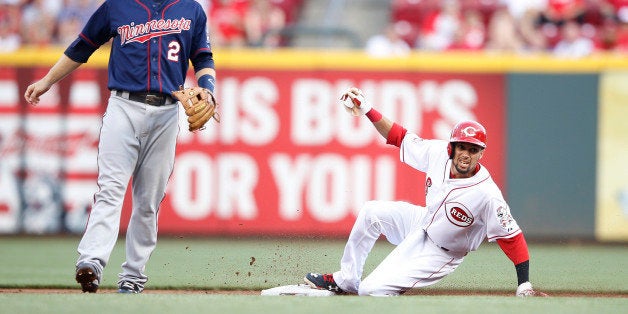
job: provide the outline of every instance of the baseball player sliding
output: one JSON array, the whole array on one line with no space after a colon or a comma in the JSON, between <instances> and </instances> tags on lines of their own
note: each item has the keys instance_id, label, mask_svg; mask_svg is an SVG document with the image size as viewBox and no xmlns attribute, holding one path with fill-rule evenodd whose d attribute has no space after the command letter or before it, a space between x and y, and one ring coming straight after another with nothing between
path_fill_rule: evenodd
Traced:
<instances>
[{"instance_id":1,"label":"baseball player sliding","mask_svg":"<svg viewBox=\"0 0 628 314\"><path fill-rule=\"evenodd\" d=\"M160 204L165 195L167 182L173 170L177 135L179 131L178 120L177 94L184 94L186 113L190 111L190 130L197 130L213 116L215 107L208 111L208 100L214 100L213 93L215 82L214 60L206 32L207 18L199 3L193 0L107 0L95 11L76 40L69 46L59 60L44 77L27 88L25 98L30 104L38 104L40 96L49 90L51 86L83 64L100 46L112 39L109 66L108 87L111 91L100 134L98 152L98 187L85 232L78 246L79 257L76 264L76 281L81 285L83 292L96 292L101 282L101 276L118 237L122 204L129 182L132 177L132 212L126 235L126 257L118 283L120 293L141 293L148 279L145 273L145 266L157 243L157 217ZM177 92L184 84L190 60L194 68L198 84L195 91ZM196 102L202 105L197 109L190 109Z\"/></svg>"},{"instance_id":2,"label":"baseball player sliding","mask_svg":"<svg viewBox=\"0 0 628 314\"><path fill-rule=\"evenodd\" d=\"M423 139L383 116L368 103L359 89L352 87L341 96L344 107L355 115L365 115L389 144L400 147L400 160L413 168L425 173L426 207L398 201L368 201L361 209L350 233L340 264L340 270L332 274L307 273L303 280L313 288L330 290L339 293L380 296L399 295L412 288L429 286L436 283L455 270L470 251L476 250L485 238L492 242L496 241L507 256L514 263L518 279L517 296L547 296L534 290L529 280L529 253L523 233L511 215L508 205L485 167L479 164L487 145L487 132L480 123L473 121L461 121L453 128L449 141ZM362 280L364 263L375 242L382 234L396 247L376 268L372 273Z\"/></svg>"}]
</instances>

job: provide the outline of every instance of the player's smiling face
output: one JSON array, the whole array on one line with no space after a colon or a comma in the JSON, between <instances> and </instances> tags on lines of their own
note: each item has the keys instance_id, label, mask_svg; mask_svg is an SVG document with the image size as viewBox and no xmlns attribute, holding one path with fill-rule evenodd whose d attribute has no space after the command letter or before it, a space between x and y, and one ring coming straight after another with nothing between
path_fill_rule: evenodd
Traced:
<instances>
[{"instance_id":1,"label":"player's smiling face","mask_svg":"<svg viewBox=\"0 0 628 314\"><path fill-rule=\"evenodd\" d=\"M477 166L480 158L482 157L484 149L477 145L463 142L453 143L454 147L454 155L452 161L453 168L452 171L456 178L468 178L474 175Z\"/></svg>"}]
</instances>

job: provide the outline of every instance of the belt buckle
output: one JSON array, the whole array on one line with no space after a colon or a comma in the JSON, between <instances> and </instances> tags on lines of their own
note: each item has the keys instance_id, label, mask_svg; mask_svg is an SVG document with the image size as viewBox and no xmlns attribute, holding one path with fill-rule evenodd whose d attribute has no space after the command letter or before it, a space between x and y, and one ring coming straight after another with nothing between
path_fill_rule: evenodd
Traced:
<instances>
[{"instance_id":1,"label":"belt buckle","mask_svg":"<svg viewBox=\"0 0 628 314\"><path fill-rule=\"evenodd\" d=\"M162 97L155 95L151 94L147 94L145 98L146 103L150 105L157 106L161 104Z\"/></svg>"}]
</instances>

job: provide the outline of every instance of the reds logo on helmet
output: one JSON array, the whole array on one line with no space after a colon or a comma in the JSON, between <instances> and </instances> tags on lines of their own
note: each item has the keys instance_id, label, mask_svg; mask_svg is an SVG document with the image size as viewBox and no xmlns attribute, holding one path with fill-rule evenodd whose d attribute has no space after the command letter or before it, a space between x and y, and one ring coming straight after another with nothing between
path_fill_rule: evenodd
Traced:
<instances>
[{"instance_id":1,"label":"reds logo on helmet","mask_svg":"<svg viewBox=\"0 0 628 314\"><path fill-rule=\"evenodd\" d=\"M476 135L476 129L470 126L467 127L462 130L462 132L468 137L472 137Z\"/></svg>"},{"instance_id":2,"label":"reds logo on helmet","mask_svg":"<svg viewBox=\"0 0 628 314\"><path fill-rule=\"evenodd\" d=\"M483 148L486 148L487 137L485 128L478 122L468 120L470 121L462 121L455 125L451 133L449 143L447 147L447 152L451 159L453 156L453 147L452 143L459 142L464 142L474 144L479 146Z\"/></svg>"},{"instance_id":3,"label":"reds logo on helmet","mask_svg":"<svg viewBox=\"0 0 628 314\"><path fill-rule=\"evenodd\" d=\"M475 121L463 121L456 124L451 133L450 139L449 143L456 142L464 142L473 144L486 148L487 137L485 128L479 123Z\"/></svg>"}]
</instances>

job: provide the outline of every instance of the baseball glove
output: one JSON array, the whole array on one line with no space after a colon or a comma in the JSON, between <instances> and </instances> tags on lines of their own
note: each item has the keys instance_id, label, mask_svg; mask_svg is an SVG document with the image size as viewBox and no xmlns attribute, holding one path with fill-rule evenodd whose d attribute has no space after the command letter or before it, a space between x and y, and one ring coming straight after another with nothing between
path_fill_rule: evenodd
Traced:
<instances>
[{"instance_id":1,"label":"baseball glove","mask_svg":"<svg viewBox=\"0 0 628 314\"><path fill-rule=\"evenodd\" d=\"M209 90L199 87L192 87L184 88L182 85L179 90L172 92L173 97L182 104L186 114L188 117L189 131L201 130L205 128L205 124L212 118L219 123L220 121L217 110L218 104L213 94Z\"/></svg>"}]
</instances>

